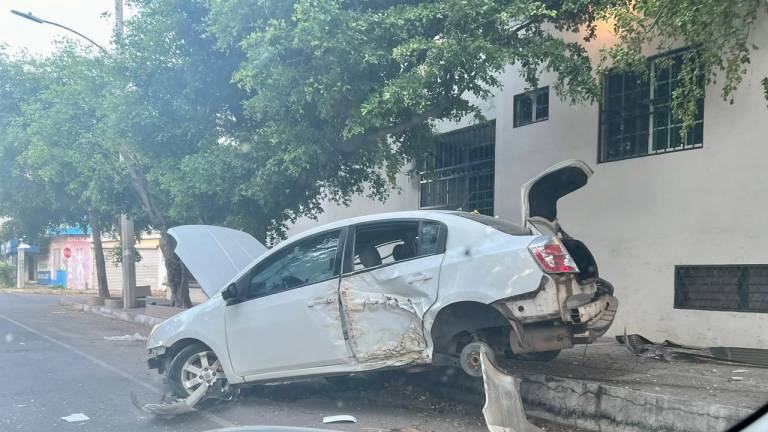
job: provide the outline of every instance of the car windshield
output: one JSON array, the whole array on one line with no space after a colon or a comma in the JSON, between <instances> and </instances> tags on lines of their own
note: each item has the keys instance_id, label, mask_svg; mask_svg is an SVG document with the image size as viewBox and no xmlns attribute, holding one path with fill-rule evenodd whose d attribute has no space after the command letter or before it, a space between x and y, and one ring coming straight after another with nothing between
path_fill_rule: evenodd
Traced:
<instances>
[{"instance_id":1,"label":"car windshield","mask_svg":"<svg viewBox=\"0 0 768 432\"><path fill-rule=\"evenodd\" d=\"M4 0L0 12L0 363L6 371L0 396L0 432L49 430L193 432L219 430L290 431L447 432L727 431L768 408L768 255L759 221L765 220L767 173L762 160L768 127L768 1L758 0Z\"/></svg>"}]
</instances>

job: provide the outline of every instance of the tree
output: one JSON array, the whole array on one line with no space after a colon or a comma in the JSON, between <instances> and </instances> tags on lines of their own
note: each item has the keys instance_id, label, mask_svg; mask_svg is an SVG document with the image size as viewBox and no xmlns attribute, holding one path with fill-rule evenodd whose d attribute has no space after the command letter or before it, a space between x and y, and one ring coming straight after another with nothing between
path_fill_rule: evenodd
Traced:
<instances>
[{"instance_id":1,"label":"tree","mask_svg":"<svg viewBox=\"0 0 768 432\"><path fill-rule=\"evenodd\" d=\"M594 101L599 91L587 53L579 42L568 42L556 29L566 33L586 29L586 40L594 37L596 15L605 11L608 2L569 0L553 2L479 0L475 1L285 0L224 0L213 2L207 24L221 51L232 52L243 51L245 57L233 79L246 92L244 121L230 137L253 162L253 174L238 187L239 194L255 201L265 216L275 222L267 227L280 236L287 221L319 212L321 199L328 198L344 204L367 185L373 198L386 199L396 174L410 161L421 157L431 149L435 120L456 120L468 116L483 117L478 104L469 101L486 99L501 86L500 74L509 64L517 64L528 83L535 87L539 74L549 70L557 75L556 92L574 102Z\"/></svg>"},{"instance_id":2,"label":"tree","mask_svg":"<svg viewBox=\"0 0 768 432\"><path fill-rule=\"evenodd\" d=\"M243 92L231 83L232 73L241 58L215 49L214 40L206 35L203 25L208 11L205 2L176 0L166 2L136 1L137 15L126 23L126 34L118 43L117 61L114 65L115 77L123 85L117 87L108 102L108 116L105 122L109 137L104 141L123 157L125 171L135 194L152 227L161 232L160 246L164 256L174 306L188 307L190 303L183 266L174 252L174 243L167 233L168 228L183 223L221 223L228 219L230 198L236 187L229 183L217 193L199 194L189 183L197 182L198 171L207 170L206 154L218 160L226 157L227 149L221 142L221 129L241 116L240 102ZM219 178L228 178L224 172Z\"/></svg>"},{"instance_id":3,"label":"tree","mask_svg":"<svg viewBox=\"0 0 768 432\"><path fill-rule=\"evenodd\" d=\"M75 45L65 45L52 56L41 59L26 58L15 62L6 58L3 63L10 71L15 67L20 73L14 76L22 88L35 88L23 94L8 89L8 96L17 103L3 110L4 115L11 120L3 130L2 153L15 184L6 184L0 191L4 196L4 213L27 225L26 234L38 234L47 227L57 227L63 224L92 228L99 295L109 297L103 248L100 243L102 230L112 230L117 215L130 205L126 184L118 167L118 155L105 150L100 122L104 115L103 102L109 93L109 84L102 59L82 54Z\"/></svg>"},{"instance_id":4,"label":"tree","mask_svg":"<svg viewBox=\"0 0 768 432\"><path fill-rule=\"evenodd\" d=\"M651 46L661 53L676 47L692 47L683 57L680 85L672 94L672 108L688 127L696 115L696 99L704 96L704 85L719 83L721 97L733 103L733 93L740 84L750 65L751 52L759 47L750 40L750 33L762 12L763 20L768 9L768 3L763 0L636 0L626 3L619 3L605 11L604 19L612 20L619 42L604 53L611 60L610 67L639 70L643 70L645 65L643 49ZM768 101L768 76L763 81L765 97ZM682 128L681 134L685 135L687 128Z\"/></svg>"}]
</instances>

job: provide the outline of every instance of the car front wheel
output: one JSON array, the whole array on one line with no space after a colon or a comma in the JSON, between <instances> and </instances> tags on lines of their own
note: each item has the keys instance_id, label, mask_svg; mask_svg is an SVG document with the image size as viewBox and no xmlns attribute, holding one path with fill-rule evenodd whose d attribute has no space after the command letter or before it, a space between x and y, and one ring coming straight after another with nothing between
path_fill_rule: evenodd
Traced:
<instances>
[{"instance_id":1,"label":"car front wheel","mask_svg":"<svg viewBox=\"0 0 768 432\"><path fill-rule=\"evenodd\" d=\"M220 362L213 351L202 343L195 343L184 348L172 359L167 372L168 383L174 395L180 398L185 398L189 396L205 382L211 386L222 380L219 384L226 387L226 379Z\"/></svg>"}]
</instances>

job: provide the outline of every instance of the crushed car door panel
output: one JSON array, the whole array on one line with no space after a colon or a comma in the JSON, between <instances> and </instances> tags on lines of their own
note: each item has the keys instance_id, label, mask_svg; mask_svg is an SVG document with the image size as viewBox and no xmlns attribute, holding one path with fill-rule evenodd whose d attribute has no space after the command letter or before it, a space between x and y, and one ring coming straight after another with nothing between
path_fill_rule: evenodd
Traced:
<instances>
[{"instance_id":1,"label":"crushed car door panel","mask_svg":"<svg viewBox=\"0 0 768 432\"><path fill-rule=\"evenodd\" d=\"M342 232L335 230L297 241L276 252L258 264L238 282L238 290L247 290L247 298L243 302L228 306L226 312L226 338L233 369L239 376L248 376L277 371L324 366L343 363L351 359L343 334L338 302L339 277L341 256L339 245Z\"/></svg>"},{"instance_id":2,"label":"crushed car door panel","mask_svg":"<svg viewBox=\"0 0 768 432\"><path fill-rule=\"evenodd\" d=\"M427 309L436 301L440 269L443 253L437 249L437 240L443 228L440 224L396 221L356 227L352 250L348 255L350 273L342 276L339 292L343 319L350 349L360 363L383 362L390 366L426 361L428 344L423 333L422 319Z\"/></svg>"},{"instance_id":3,"label":"crushed car door panel","mask_svg":"<svg viewBox=\"0 0 768 432\"><path fill-rule=\"evenodd\" d=\"M219 226L197 225L185 225L172 228L167 231L177 242L175 252L198 282L205 293L210 297L221 291L228 282L260 256L268 250L264 245L247 233Z\"/></svg>"}]
</instances>

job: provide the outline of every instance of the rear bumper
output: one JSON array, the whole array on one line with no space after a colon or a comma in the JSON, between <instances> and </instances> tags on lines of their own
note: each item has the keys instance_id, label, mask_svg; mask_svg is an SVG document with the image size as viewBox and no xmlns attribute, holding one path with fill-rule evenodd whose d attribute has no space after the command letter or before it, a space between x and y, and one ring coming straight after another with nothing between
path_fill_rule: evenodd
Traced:
<instances>
[{"instance_id":1,"label":"rear bumper","mask_svg":"<svg viewBox=\"0 0 768 432\"><path fill-rule=\"evenodd\" d=\"M527 295L494 303L497 309L507 318L511 327L510 336L510 348L514 354L559 350L573 347L576 344L587 344L604 335L613 323L618 307L618 299L613 296L613 288L607 281L599 280L580 285L570 276L552 277L545 276L537 290Z\"/></svg>"},{"instance_id":2,"label":"rear bumper","mask_svg":"<svg viewBox=\"0 0 768 432\"><path fill-rule=\"evenodd\" d=\"M596 339L604 335L613 323L618 307L618 299L611 295L605 295L589 303L573 308L569 309L572 327L577 328L583 325L584 333L580 335L574 335L574 343L591 343Z\"/></svg>"}]
</instances>

